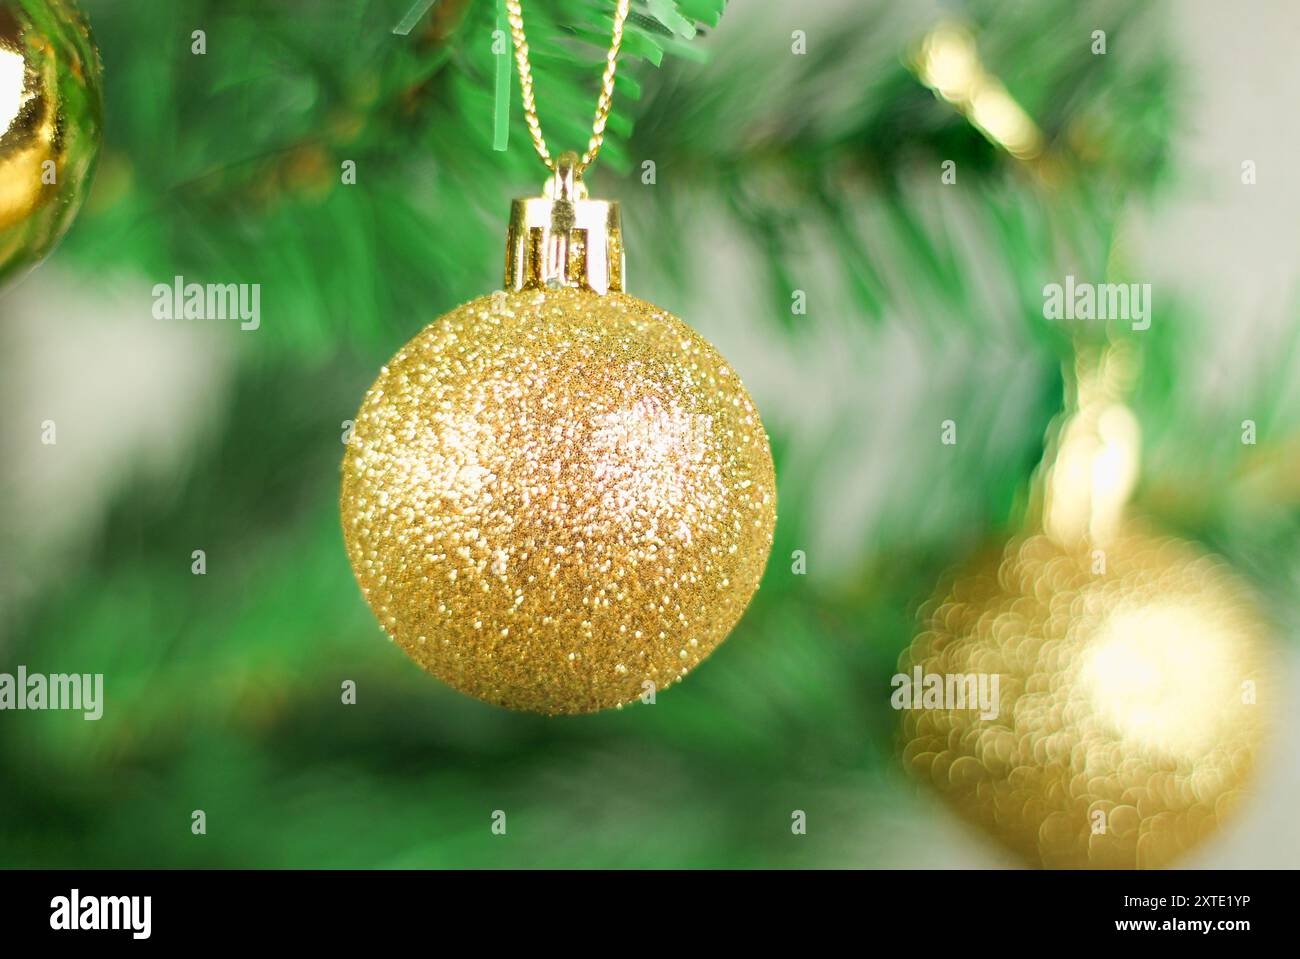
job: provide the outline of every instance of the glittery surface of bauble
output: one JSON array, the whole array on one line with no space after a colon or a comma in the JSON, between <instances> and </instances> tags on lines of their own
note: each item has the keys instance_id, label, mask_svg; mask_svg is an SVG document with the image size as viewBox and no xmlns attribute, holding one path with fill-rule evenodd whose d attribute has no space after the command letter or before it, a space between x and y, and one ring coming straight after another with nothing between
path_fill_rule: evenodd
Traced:
<instances>
[{"instance_id":1,"label":"glittery surface of bauble","mask_svg":"<svg viewBox=\"0 0 1300 959\"><path fill-rule=\"evenodd\" d=\"M1013 541L992 561L978 562L959 575L929 610L928 624L899 662L901 673L942 676L1000 676L997 716L990 719L950 698L903 712L904 761L962 814L1035 865L1050 867L1152 868L1167 864L1218 828L1241 799L1269 725L1268 630L1252 597L1221 561L1178 539L1157 536L1130 525L1104 550L1062 547L1043 534Z\"/></svg>"},{"instance_id":2,"label":"glittery surface of bauble","mask_svg":"<svg viewBox=\"0 0 1300 959\"><path fill-rule=\"evenodd\" d=\"M756 409L737 376L707 341L675 317L629 295L564 288L495 294L470 302L428 326L395 355L366 394L344 459L341 507L347 551L364 595L385 630L418 664L456 689L491 703L550 714L583 713L627 703L681 678L711 652L737 623L759 584L774 533L776 492L769 442Z\"/></svg>"},{"instance_id":3,"label":"glittery surface of bauble","mask_svg":"<svg viewBox=\"0 0 1300 959\"><path fill-rule=\"evenodd\" d=\"M69 227L87 192L102 138L101 62L85 19L72 0L0 0L0 283L44 259Z\"/></svg>"}]
</instances>

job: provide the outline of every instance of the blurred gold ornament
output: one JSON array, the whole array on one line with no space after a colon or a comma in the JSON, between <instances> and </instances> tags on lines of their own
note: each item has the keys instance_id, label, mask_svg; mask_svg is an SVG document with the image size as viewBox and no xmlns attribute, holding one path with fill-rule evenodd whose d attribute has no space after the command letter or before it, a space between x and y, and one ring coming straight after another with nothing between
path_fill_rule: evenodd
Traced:
<instances>
[{"instance_id":1,"label":"blurred gold ornament","mask_svg":"<svg viewBox=\"0 0 1300 959\"><path fill-rule=\"evenodd\" d=\"M1080 366L1076 407L1065 420L1050 464L1040 475L1041 530L1013 540L1000 552L961 571L931 607L927 625L901 659L901 669L956 685L969 676L998 677L996 716L946 700L904 713L904 760L961 813L1032 863L1048 867L1150 868L1164 865L1213 832L1238 804L1266 735L1268 627L1248 589L1216 558L1184 541L1156 535L1124 516L1124 505L1136 480L1139 442L1137 422L1117 397L1124 364L1113 352L1094 367Z\"/></svg>"},{"instance_id":2,"label":"blurred gold ornament","mask_svg":"<svg viewBox=\"0 0 1300 959\"><path fill-rule=\"evenodd\" d=\"M102 126L101 62L86 22L72 0L0 0L0 282L39 262L55 246L72 221L87 192L101 140Z\"/></svg>"},{"instance_id":3,"label":"blurred gold ornament","mask_svg":"<svg viewBox=\"0 0 1300 959\"><path fill-rule=\"evenodd\" d=\"M709 343L677 318L622 292L623 258L617 205L587 199L571 153L560 156L547 196L516 202L512 216L505 290L477 299L443 316L412 339L384 368L364 399L343 464L342 517L349 557L366 598L384 629L417 663L455 688L493 704L551 714L587 712L622 705L682 677L712 651L736 624L758 586L772 541L775 519L775 479L768 439L752 402L737 376Z\"/></svg>"}]
</instances>

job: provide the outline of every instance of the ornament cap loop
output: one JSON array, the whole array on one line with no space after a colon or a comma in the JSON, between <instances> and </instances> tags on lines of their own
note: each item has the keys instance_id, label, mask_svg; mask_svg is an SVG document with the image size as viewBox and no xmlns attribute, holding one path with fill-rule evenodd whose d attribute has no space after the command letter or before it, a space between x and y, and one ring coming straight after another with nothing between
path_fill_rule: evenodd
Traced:
<instances>
[{"instance_id":1,"label":"ornament cap loop","mask_svg":"<svg viewBox=\"0 0 1300 959\"><path fill-rule=\"evenodd\" d=\"M562 154L557 161L553 177L547 186L546 196L554 201L569 202L588 199L588 192L578 167L578 158L575 152L569 151Z\"/></svg>"},{"instance_id":2,"label":"ornament cap loop","mask_svg":"<svg viewBox=\"0 0 1300 959\"><path fill-rule=\"evenodd\" d=\"M590 199L582 179L577 153L566 152L557 159L553 177L548 180L540 197L513 200L508 232L504 286L508 290L569 287L586 289L599 294L623 290L625 264L619 203Z\"/></svg>"}]
</instances>

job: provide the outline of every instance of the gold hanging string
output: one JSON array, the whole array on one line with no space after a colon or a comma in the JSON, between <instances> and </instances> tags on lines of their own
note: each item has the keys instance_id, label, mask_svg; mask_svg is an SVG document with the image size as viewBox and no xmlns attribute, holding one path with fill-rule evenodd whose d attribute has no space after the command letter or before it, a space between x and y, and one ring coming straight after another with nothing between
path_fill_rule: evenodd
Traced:
<instances>
[{"instance_id":1,"label":"gold hanging string","mask_svg":"<svg viewBox=\"0 0 1300 959\"><path fill-rule=\"evenodd\" d=\"M520 0L504 0L519 72L523 109L536 152L550 171L555 172L556 166L544 139L536 109L533 78L528 57L529 49L525 33ZM617 59L622 43L625 22L629 14L630 0L617 0L614 16L611 45L608 51L590 141L575 170L575 175L580 176L595 160L603 142L606 125L612 104Z\"/></svg>"}]
</instances>

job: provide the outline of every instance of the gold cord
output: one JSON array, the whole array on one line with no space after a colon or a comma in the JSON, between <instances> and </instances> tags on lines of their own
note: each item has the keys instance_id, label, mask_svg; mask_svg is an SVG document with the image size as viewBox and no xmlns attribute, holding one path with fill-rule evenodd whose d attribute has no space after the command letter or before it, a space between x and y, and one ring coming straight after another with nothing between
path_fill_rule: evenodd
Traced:
<instances>
[{"instance_id":1,"label":"gold cord","mask_svg":"<svg viewBox=\"0 0 1300 959\"><path fill-rule=\"evenodd\" d=\"M580 176L595 160L603 142L605 129L612 104L617 59L622 43L625 22L629 12L630 0L617 0L614 16L611 46L608 51L590 141L575 170L575 174ZM527 123L536 151L549 170L555 171L555 162L551 156L542 133L535 102L533 78L528 57L529 49L524 29L520 0L505 0L519 73L523 107Z\"/></svg>"}]
</instances>

